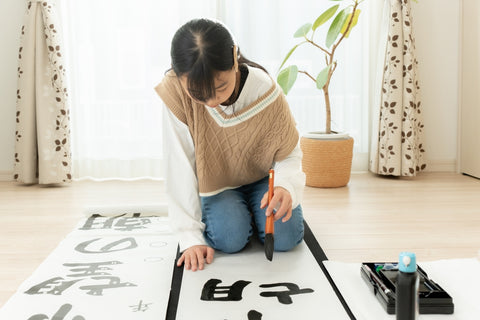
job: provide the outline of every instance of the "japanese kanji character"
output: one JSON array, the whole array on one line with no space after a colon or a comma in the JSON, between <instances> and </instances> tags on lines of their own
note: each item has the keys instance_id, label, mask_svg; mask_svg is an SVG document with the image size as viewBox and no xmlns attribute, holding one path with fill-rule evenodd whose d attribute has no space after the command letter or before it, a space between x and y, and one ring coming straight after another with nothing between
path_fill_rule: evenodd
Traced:
<instances>
[{"instance_id":1,"label":"japanese kanji character","mask_svg":"<svg viewBox=\"0 0 480 320\"><path fill-rule=\"evenodd\" d=\"M242 298L242 293L244 288L251 282L247 281L240 280L235 282L232 286L216 286L223 281L216 279L209 279L205 284L202 290L201 300L210 301L240 301ZM219 295L222 297L215 297Z\"/></svg>"},{"instance_id":2,"label":"japanese kanji character","mask_svg":"<svg viewBox=\"0 0 480 320\"><path fill-rule=\"evenodd\" d=\"M72 305L70 304L63 304L59 309L53 316L50 320L64 320L68 312L72 309ZM28 318L27 320L46 320L50 319L49 317L43 314L37 314ZM79 315L72 317L72 320L84 320L86 319L82 316L77 316Z\"/></svg>"}]
</instances>

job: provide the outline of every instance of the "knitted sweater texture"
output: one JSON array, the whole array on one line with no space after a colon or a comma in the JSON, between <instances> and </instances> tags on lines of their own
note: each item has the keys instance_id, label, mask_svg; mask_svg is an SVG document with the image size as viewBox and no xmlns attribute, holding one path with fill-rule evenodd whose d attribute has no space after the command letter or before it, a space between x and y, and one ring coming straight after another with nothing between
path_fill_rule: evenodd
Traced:
<instances>
[{"instance_id":1,"label":"knitted sweater texture","mask_svg":"<svg viewBox=\"0 0 480 320\"><path fill-rule=\"evenodd\" d=\"M170 71L155 89L166 105L177 118L188 126L195 148L195 161L200 195L205 196L216 194L224 190L255 182L266 176L273 163L284 159L290 154L297 144L299 136L294 120L282 91L272 79L272 87L255 101L238 112L231 115L225 114L220 106L213 108L208 107L193 100L186 94L174 72Z\"/></svg>"}]
</instances>

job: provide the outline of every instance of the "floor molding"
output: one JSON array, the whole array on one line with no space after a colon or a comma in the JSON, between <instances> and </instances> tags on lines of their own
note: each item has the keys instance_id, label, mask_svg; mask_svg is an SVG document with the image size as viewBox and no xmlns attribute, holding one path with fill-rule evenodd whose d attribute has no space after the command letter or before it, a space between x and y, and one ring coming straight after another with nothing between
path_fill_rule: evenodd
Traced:
<instances>
[{"instance_id":1,"label":"floor molding","mask_svg":"<svg viewBox=\"0 0 480 320\"><path fill-rule=\"evenodd\" d=\"M457 164L455 159L434 159L436 160L431 160L427 161L427 166L425 170L427 172L457 172Z\"/></svg>"},{"instance_id":2,"label":"floor molding","mask_svg":"<svg viewBox=\"0 0 480 320\"><path fill-rule=\"evenodd\" d=\"M13 171L0 171L0 181L13 181Z\"/></svg>"}]
</instances>

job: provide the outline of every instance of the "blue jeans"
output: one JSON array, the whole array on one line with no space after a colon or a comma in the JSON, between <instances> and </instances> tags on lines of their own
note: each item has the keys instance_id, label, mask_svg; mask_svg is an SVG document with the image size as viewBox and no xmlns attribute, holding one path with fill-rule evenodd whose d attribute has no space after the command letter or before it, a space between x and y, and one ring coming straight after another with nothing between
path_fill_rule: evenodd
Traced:
<instances>
[{"instance_id":1,"label":"blue jeans","mask_svg":"<svg viewBox=\"0 0 480 320\"><path fill-rule=\"evenodd\" d=\"M212 248L228 253L233 253L242 250L248 243L253 233L253 224L255 224L259 239L263 244L265 236L265 223L266 219L265 212L266 209L260 209L260 205L262 197L268 190L268 176L259 181L233 189L227 190L215 195L206 197L201 197L202 215L202 222L206 225L204 236L207 242ZM276 221L274 227L274 251L287 251L293 248L301 242L304 234L303 217L302 209L299 204L292 212L292 217L286 222L282 222L281 219Z\"/></svg>"}]
</instances>

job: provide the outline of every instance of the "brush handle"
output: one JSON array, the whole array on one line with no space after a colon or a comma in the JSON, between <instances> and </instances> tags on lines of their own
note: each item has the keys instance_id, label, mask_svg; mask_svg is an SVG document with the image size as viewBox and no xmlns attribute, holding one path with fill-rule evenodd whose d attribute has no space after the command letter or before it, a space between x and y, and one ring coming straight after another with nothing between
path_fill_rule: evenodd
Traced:
<instances>
[{"instance_id":1,"label":"brush handle","mask_svg":"<svg viewBox=\"0 0 480 320\"><path fill-rule=\"evenodd\" d=\"M268 199L268 205L270 204L273 197L274 181L274 170L270 168L269 173L269 178ZM266 234L273 234L274 232L274 216L272 211L272 214L266 218L266 222L265 231Z\"/></svg>"}]
</instances>

